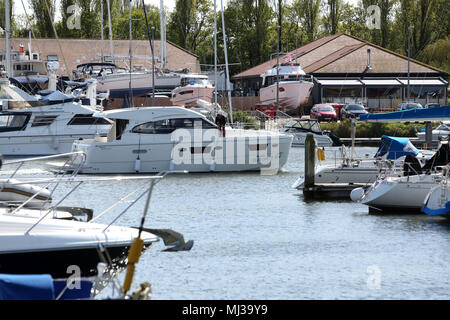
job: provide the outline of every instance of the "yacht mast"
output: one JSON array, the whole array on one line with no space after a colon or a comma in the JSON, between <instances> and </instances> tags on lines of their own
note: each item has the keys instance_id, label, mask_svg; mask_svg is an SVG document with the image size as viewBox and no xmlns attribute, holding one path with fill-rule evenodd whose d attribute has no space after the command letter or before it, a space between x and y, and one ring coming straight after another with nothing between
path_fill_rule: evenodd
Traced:
<instances>
[{"instance_id":1,"label":"yacht mast","mask_svg":"<svg viewBox=\"0 0 450 320\"><path fill-rule=\"evenodd\" d=\"M214 100L216 107L217 105L217 21L216 4L216 0L214 0Z\"/></svg>"},{"instance_id":2,"label":"yacht mast","mask_svg":"<svg viewBox=\"0 0 450 320\"><path fill-rule=\"evenodd\" d=\"M163 0L160 0L160 29L161 35L160 46L161 66L161 67L163 71L166 67L166 17L165 13Z\"/></svg>"},{"instance_id":3,"label":"yacht mast","mask_svg":"<svg viewBox=\"0 0 450 320\"><path fill-rule=\"evenodd\" d=\"M8 78L12 76L11 67L11 55L10 34L10 0L5 0L5 25L6 53L6 65L5 67Z\"/></svg>"},{"instance_id":4,"label":"yacht mast","mask_svg":"<svg viewBox=\"0 0 450 320\"><path fill-rule=\"evenodd\" d=\"M229 103L230 111L230 121L232 125L233 123L233 116L232 105L231 92L229 86L229 70L228 65L227 48L226 39L225 24L224 13L223 4L223 0L221 0L221 7L222 27L223 31L224 51L225 56L226 76L226 80L225 78L226 84L226 90L228 94Z\"/></svg>"},{"instance_id":5,"label":"yacht mast","mask_svg":"<svg viewBox=\"0 0 450 320\"><path fill-rule=\"evenodd\" d=\"M104 40L103 23L103 0L100 0L100 13L101 31L101 62L104 62Z\"/></svg>"},{"instance_id":6,"label":"yacht mast","mask_svg":"<svg viewBox=\"0 0 450 320\"><path fill-rule=\"evenodd\" d=\"M129 107L133 107L133 103L132 84L132 35L132 17L131 13L132 9L132 0L129 0L129 65L129 77L130 75L129 84Z\"/></svg>"},{"instance_id":7,"label":"yacht mast","mask_svg":"<svg viewBox=\"0 0 450 320\"><path fill-rule=\"evenodd\" d=\"M109 34L110 42L110 55L112 59L114 59L113 56L114 56L113 47L113 37L112 30L111 15L110 4L110 0L106 0L107 5L108 17Z\"/></svg>"}]
</instances>

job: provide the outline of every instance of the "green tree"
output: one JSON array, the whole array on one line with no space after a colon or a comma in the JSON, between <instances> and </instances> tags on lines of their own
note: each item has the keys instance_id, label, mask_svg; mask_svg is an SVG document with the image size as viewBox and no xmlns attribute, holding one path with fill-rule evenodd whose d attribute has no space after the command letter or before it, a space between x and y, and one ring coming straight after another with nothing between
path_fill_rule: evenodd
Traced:
<instances>
[{"instance_id":1,"label":"green tree","mask_svg":"<svg viewBox=\"0 0 450 320\"><path fill-rule=\"evenodd\" d=\"M55 11L55 7L54 3L50 0L31 0L31 5L33 12L33 19L35 22L35 34L37 37L48 38L54 38L54 33L52 25L52 21L54 21ZM47 9L47 5L50 12L50 16Z\"/></svg>"}]
</instances>

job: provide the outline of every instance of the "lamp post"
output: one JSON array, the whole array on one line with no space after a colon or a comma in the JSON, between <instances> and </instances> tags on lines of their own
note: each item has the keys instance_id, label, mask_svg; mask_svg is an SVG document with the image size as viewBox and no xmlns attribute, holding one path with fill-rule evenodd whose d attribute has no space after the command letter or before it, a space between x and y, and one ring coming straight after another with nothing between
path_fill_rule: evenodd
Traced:
<instances>
[{"instance_id":1,"label":"lamp post","mask_svg":"<svg viewBox=\"0 0 450 320\"><path fill-rule=\"evenodd\" d=\"M408 29L408 72L407 89L407 95L408 103L410 100L410 30L414 29L414 26L409 26Z\"/></svg>"}]
</instances>

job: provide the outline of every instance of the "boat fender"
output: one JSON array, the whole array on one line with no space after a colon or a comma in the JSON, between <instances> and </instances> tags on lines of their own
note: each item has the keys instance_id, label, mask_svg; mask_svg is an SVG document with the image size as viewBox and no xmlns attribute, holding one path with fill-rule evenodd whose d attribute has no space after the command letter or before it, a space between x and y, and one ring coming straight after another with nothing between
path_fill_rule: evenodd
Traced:
<instances>
[{"instance_id":1,"label":"boat fender","mask_svg":"<svg viewBox=\"0 0 450 320\"><path fill-rule=\"evenodd\" d=\"M356 188L351 191L350 196L351 200L357 202L361 200L365 193L363 188L361 187L357 188Z\"/></svg>"},{"instance_id":2,"label":"boat fender","mask_svg":"<svg viewBox=\"0 0 450 320\"><path fill-rule=\"evenodd\" d=\"M141 161L138 157L135 162L135 171L138 173L140 171L141 167Z\"/></svg>"},{"instance_id":3,"label":"boat fender","mask_svg":"<svg viewBox=\"0 0 450 320\"><path fill-rule=\"evenodd\" d=\"M215 171L216 163L215 159L213 159L210 165L210 171Z\"/></svg>"},{"instance_id":4,"label":"boat fender","mask_svg":"<svg viewBox=\"0 0 450 320\"><path fill-rule=\"evenodd\" d=\"M318 148L317 152L318 160L320 161L324 161L325 159L325 153L323 148Z\"/></svg>"}]
</instances>

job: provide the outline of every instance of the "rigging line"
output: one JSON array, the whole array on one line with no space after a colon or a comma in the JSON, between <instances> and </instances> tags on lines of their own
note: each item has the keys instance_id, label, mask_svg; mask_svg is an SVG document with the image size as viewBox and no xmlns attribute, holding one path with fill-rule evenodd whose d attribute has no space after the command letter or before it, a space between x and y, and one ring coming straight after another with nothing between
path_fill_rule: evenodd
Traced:
<instances>
[{"instance_id":1,"label":"rigging line","mask_svg":"<svg viewBox=\"0 0 450 320\"><path fill-rule=\"evenodd\" d=\"M44 1L47 11L55 36L56 39L63 58L64 64L70 80L72 80L72 77L69 71L64 54L60 43L56 29L54 25L53 18L52 18L49 6L47 0L44 0Z\"/></svg>"}]
</instances>

